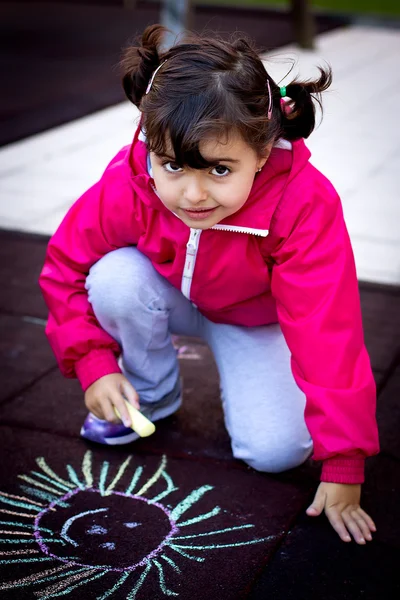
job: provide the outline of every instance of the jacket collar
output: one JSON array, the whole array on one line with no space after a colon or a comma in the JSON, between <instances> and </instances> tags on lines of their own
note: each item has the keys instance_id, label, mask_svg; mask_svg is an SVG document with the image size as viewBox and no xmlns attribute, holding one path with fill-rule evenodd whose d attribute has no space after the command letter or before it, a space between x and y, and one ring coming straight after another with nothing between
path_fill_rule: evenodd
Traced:
<instances>
[{"instance_id":1,"label":"jacket collar","mask_svg":"<svg viewBox=\"0 0 400 600\"><path fill-rule=\"evenodd\" d=\"M249 197L243 207L237 212L220 222L215 228L218 229L231 228L268 231L273 214L289 182L305 167L311 155L303 140L299 140L291 143L284 140L279 140L272 150L270 155L261 172L256 175ZM161 201L154 189L154 182L148 172L147 158L148 154L145 139L138 126L133 141L125 158L125 164L133 187L140 198L145 204L154 209L166 213L171 212Z\"/></svg>"}]
</instances>

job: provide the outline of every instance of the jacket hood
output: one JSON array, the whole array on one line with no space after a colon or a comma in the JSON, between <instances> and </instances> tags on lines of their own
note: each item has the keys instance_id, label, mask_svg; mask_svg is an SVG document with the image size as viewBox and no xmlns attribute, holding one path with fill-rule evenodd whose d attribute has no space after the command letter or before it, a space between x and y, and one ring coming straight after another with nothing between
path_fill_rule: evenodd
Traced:
<instances>
[{"instance_id":1,"label":"jacket hood","mask_svg":"<svg viewBox=\"0 0 400 600\"><path fill-rule=\"evenodd\" d=\"M304 168L308 163L311 154L302 139L291 143L281 140L274 146L268 159L261 172L257 173L247 201L239 211L219 222L219 227L224 225L264 230L269 229L272 216L287 186ZM170 213L169 209L164 205L155 191L154 181L148 173L147 162L148 153L146 144L138 126L131 146L127 148L124 160L132 186L143 203L152 208L163 212Z\"/></svg>"}]
</instances>

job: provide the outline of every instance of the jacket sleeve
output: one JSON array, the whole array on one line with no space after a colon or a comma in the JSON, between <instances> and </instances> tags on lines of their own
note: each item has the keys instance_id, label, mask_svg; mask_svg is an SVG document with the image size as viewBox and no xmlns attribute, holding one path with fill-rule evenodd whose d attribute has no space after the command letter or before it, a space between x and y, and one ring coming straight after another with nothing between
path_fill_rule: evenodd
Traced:
<instances>
[{"instance_id":1,"label":"jacket sleeve","mask_svg":"<svg viewBox=\"0 0 400 600\"><path fill-rule=\"evenodd\" d=\"M107 253L119 247L136 244L139 236L139 227L134 208L134 193L128 182L124 183L112 176L106 171L101 180L91 188L74 204L49 242L44 266L39 281L49 312L46 333L62 372L67 377L78 377L84 390L101 376L115 372L121 372L116 361L120 350L117 343L99 324L91 307L85 287L86 277L92 265Z\"/></svg>"},{"instance_id":2,"label":"jacket sleeve","mask_svg":"<svg viewBox=\"0 0 400 600\"><path fill-rule=\"evenodd\" d=\"M376 391L368 354L364 343L358 286L352 249L343 216L340 200L328 182L320 183L307 203L302 200L303 209L293 217L295 203L283 208L278 220L285 223L286 231L273 253L272 292L276 300L279 322L292 355L291 364L296 383L306 396L305 420L314 444L314 459L323 461L321 481L341 483L363 483L365 458L380 451L375 415Z\"/></svg>"}]
</instances>

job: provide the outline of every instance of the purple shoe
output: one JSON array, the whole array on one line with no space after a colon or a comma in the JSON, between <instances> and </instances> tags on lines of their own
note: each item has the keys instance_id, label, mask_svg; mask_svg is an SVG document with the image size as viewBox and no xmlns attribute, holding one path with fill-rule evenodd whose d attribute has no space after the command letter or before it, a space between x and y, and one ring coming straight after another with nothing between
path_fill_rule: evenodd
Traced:
<instances>
[{"instance_id":1,"label":"purple shoe","mask_svg":"<svg viewBox=\"0 0 400 600\"><path fill-rule=\"evenodd\" d=\"M101 420L91 413L89 413L85 420L80 432L81 437L94 442L107 445L121 445L130 443L136 440L140 437L136 432L120 423L111 423L105 420ZM157 403L144 405L141 406L141 411L150 421L156 421L169 416L178 410L181 404L180 382L166 397Z\"/></svg>"},{"instance_id":2,"label":"purple shoe","mask_svg":"<svg viewBox=\"0 0 400 600\"><path fill-rule=\"evenodd\" d=\"M140 436L130 428L126 427L121 423L111 423L105 420L100 419L91 413L89 413L85 420L80 432L81 437L97 443L109 445L117 445L126 444L137 440Z\"/></svg>"}]
</instances>

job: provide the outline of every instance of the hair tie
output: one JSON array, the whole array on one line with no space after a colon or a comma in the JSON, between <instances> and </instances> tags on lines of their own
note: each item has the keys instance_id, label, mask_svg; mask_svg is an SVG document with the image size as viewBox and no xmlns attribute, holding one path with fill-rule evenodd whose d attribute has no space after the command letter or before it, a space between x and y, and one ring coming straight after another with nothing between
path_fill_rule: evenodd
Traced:
<instances>
[{"instance_id":1,"label":"hair tie","mask_svg":"<svg viewBox=\"0 0 400 600\"><path fill-rule=\"evenodd\" d=\"M281 86L283 87L280 87L280 94L282 98L286 97L287 95L286 87L285 86Z\"/></svg>"},{"instance_id":2,"label":"hair tie","mask_svg":"<svg viewBox=\"0 0 400 600\"><path fill-rule=\"evenodd\" d=\"M168 59L167 59L161 63L156 69L153 74L150 80L146 89L145 95L147 95L150 91L155 77L160 68L166 63Z\"/></svg>"},{"instance_id":3,"label":"hair tie","mask_svg":"<svg viewBox=\"0 0 400 600\"><path fill-rule=\"evenodd\" d=\"M267 116L268 120L271 120L272 116L272 96L270 84L268 77L267 79L267 83L269 100Z\"/></svg>"}]
</instances>

